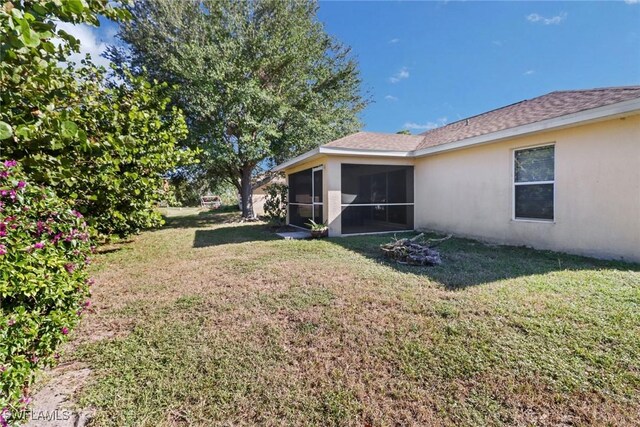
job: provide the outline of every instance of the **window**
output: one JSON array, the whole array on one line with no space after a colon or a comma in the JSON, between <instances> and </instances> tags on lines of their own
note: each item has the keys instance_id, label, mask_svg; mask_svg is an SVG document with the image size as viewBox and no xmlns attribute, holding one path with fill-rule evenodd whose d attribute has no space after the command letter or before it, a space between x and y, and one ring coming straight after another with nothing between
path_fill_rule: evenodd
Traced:
<instances>
[{"instance_id":1,"label":"window","mask_svg":"<svg viewBox=\"0 0 640 427\"><path fill-rule=\"evenodd\" d=\"M289 195L288 199L289 215L289 224L302 227L308 227L309 220L313 220L318 223L323 222L323 199L322 176L322 166L317 168L309 169L289 175Z\"/></svg>"},{"instance_id":2,"label":"window","mask_svg":"<svg viewBox=\"0 0 640 427\"><path fill-rule=\"evenodd\" d=\"M413 177L413 166L343 164L341 181L342 191L342 208L341 221L343 234L408 230L413 229L414 200Z\"/></svg>"},{"instance_id":3,"label":"window","mask_svg":"<svg viewBox=\"0 0 640 427\"><path fill-rule=\"evenodd\" d=\"M554 187L555 183L554 166L554 145L543 146L514 150L514 219L554 220Z\"/></svg>"}]
</instances>

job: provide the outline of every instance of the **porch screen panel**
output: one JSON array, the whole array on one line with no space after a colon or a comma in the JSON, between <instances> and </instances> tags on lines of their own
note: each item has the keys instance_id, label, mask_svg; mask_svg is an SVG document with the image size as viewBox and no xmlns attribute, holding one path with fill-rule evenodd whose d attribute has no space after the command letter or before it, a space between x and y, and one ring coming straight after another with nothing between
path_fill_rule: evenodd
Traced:
<instances>
[{"instance_id":1,"label":"porch screen panel","mask_svg":"<svg viewBox=\"0 0 640 427\"><path fill-rule=\"evenodd\" d=\"M289 203L295 203L312 204L312 173L311 168L300 172L289 175Z\"/></svg>"},{"instance_id":2,"label":"porch screen panel","mask_svg":"<svg viewBox=\"0 0 640 427\"><path fill-rule=\"evenodd\" d=\"M406 230L413 229L413 205L414 199L413 166L378 165L342 164L342 230L343 234Z\"/></svg>"},{"instance_id":3,"label":"porch screen panel","mask_svg":"<svg viewBox=\"0 0 640 427\"><path fill-rule=\"evenodd\" d=\"M309 169L288 175L289 185L288 201L289 217L289 224L307 228L310 221L322 222L323 207L322 202L322 170L317 168L315 170Z\"/></svg>"},{"instance_id":4,"label":"porch screen panel","mask_svg":"<svg viewBox=\"0 0 640 427\"><path fill-rule=\"evenodd\" d=\"M323 203L323 172L324 171L320 170L313 173L313 203Z\"/></svg>"},{"instance_id":5,"label":"porch screen panel","mask_svg":"<svg viewBox=\"0 0 640 427\"><path fill-rule=\"evenodd\" d=\"M289 205L289 224L301 227L306 227L308 228L307 224L313 217L313 205Z\"/></svg>"}]
</instances>

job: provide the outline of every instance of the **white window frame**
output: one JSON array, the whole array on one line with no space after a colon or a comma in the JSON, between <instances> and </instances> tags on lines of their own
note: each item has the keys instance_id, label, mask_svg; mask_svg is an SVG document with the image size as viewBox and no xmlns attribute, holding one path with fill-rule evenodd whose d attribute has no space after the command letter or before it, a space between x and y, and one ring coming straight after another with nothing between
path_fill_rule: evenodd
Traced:
<instances>
[{"instance_id":1,"label":"white window frame","mask_svg":"<svg viewBox=\"0 0 640 427\"><path fill-rule=\"evenodd\" d=\"M511 220L519 222L531 222L552 224L556 222L556 157L555 142L550 142L529 146L516 148L512 149L511 158L512 193L512 211ZM554 157L553 161L554 173L554 179L550 181L546 181L516 182L516 169L515 158L516 152L536 148L546 147L549 146L554 146ZM524 185L537 185L541 184L553 184L553 219L527 218L516 217L516 187Z\"/></svg>"}]
</instances>

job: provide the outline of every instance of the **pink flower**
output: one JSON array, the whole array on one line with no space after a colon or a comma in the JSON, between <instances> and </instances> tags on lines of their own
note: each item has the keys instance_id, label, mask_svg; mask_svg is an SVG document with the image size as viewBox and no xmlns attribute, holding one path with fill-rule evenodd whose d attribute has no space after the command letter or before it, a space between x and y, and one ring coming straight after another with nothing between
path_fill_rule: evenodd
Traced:
<instances>
[{"instance_id":1,"label":"pink flower","mask_svg":"<svg viewBox=\"0 0 640 427\"><path fill-rule=\"evenodd\" d=\"M15 319L12 319L8 320L8 326L12 326L16 323Z\"/></svg>"},{"instance_id":2,"label":"pink flower","mask_svg":"<svg viewBox=\"0 0 640 427\"><path fill-rule=\"evenodd\" d=\"M69 274L72 274L74 271L76 267L73 263L68 263L64 266L66 270Z\"/></svg>"},{"instance_id":3,"label":"pink flower","mask_svg":"<svg viewBox=\"0 0 640 427\"><path fill-rule=\"evenodd\" d=\"M72 213L74 215L78 218L83 218L83 215L79 212L75 210L73 210Z\"/></svg>"},{"instance_id":4,"label":"pink flower","mask_svg":"<svg viewBox=\"0 0 640 427\"><path fill-rule=\"evenodd\" d=\"M7 420L10 415L10 413L8 409L4 407L0 413L0 427L8 427L9 425Z\"/></svg>"},{"instance_id":5,"label":"pink flower","mask_svg":"<svg viewBox=\"0 0 640 427\"><path fill-rule=\"evenodd\" d=\"M61 331L63 335L67 335L69 333L69 329L67 327L63 327L61 330Z\"/></svg>"},{"instance_id":6,"label":"pink flower","mask_svg":"<svg viewBox=\"0 0 640 427\"><path fill-rule=\"evenodd\" d=\"M19 189L23 189L26 185L26 183L27 182L20 180L17 185L18 190Z\"/></svg>"},{"instance_id":7,"label":"pink flower","mask_svg":"<svg viewBox=\"0 0 640 427\"><path fill-rule=\"evenodd\" d=\"M32 363L36 363L40 360L39 359L37 356L33 355L30 359Z\"/></svg>"},{"instance_id":8,"label":"pink flower","mask_svg":"<svg viewBox=\"0 0 640 427\"><path fill-rule=\"evenodd\" d=\"M17 161L13 160L8 160L4 162L4 166L8 168L11 168L17 166Z\"/></svg>"},{"instance_id":9,"label":"pink flower","mask_svg":"<svg viewBox=\"0 0 640 427\"><path fill-rule=\"evenodd\" d=\"M7 249L5 245L0 244L0 255L5 255L7 253Z\"/></svg>"},{"instance_id":10,"label":"pink flower","mask_svg":"<svg viewBox=\"0 0 640 427\"><path fill-rule=\"evenodd\" d=\"M0 178L7 178L9 176L9 172L5 170L6 171L0 171Z\"/></svg>"},{"instance_id":11,"label":"pink flower","mask_svg":"<svg viewBox=\"0 0 640 427\"><path fill-rule=\"evenodd\" d=\"M45 243L43 242L38 242L33 245L34 250L35 249L42 249L45 245Z\"/></svg>"},{"instance_id":12,"label":"pink flower","mask_svg":"<svg viewBox=\"0 0 640 427\"><path fill-rule=\"evenodd\" d=\"M37 226L37 230L36 232L39 237L45 230L45 223L39 220L36 225Z\"/></svg>"},{"instance_id":13,"label":"pink flower","mask_svg":"<svg viewBox=\"0 0 640 427\"><path fill-rule=\"evenodd\" d=\"M86 308L90 307L91 306L91 302L92 301L88 300L84 302L83 306Z\"/></svg>"}]
</instances>

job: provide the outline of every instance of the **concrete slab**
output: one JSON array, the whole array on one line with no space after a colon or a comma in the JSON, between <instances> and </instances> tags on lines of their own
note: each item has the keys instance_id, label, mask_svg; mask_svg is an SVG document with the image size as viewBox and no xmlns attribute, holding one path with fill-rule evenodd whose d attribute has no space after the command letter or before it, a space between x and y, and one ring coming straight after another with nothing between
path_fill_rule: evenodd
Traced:
<instances>
[{"instance_id":1,"label":"concrete slab","mask_svg":"<svg viewBox=\"0 0 640 427\"><path fill-rule=\"evenodd\" d=\"M277 233L277 235L285 239L286 240L290 240L307 239L311 237L311 233L308 231L304 231L299 231L285 232Z\"/></svg>"}]
</instances>

